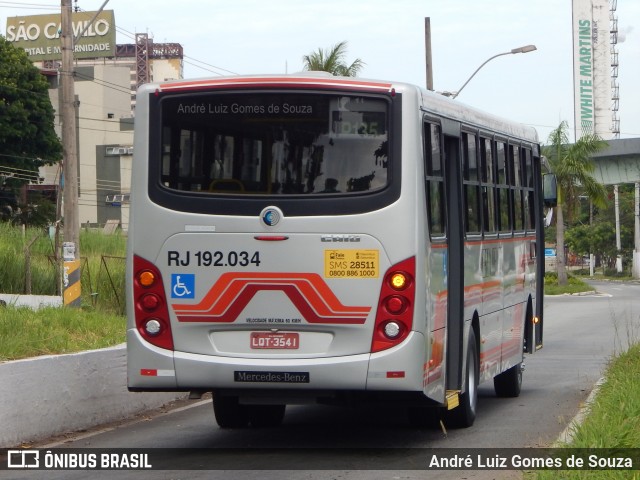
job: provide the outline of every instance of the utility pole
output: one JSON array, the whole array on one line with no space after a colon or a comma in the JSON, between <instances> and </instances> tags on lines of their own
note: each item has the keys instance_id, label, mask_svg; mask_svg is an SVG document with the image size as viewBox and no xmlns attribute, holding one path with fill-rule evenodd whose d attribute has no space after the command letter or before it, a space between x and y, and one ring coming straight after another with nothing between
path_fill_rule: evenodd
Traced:
<instances>
[{"instance_id":1,"label":"utility pole","mask_svg":"<svg viewBox=\"0 0 640 480\"><path fill-rule=\"evenodd\" d=\"M79 258L78 186L78 159L77 152L75 98L74 82L72 13L71 0L61 0L61 17L62 63L60 75L63 157L64 189L63 193L64 205L64 225L63 234L65 242L71 242L75 244L75 258Z\"/></svg>"},{"instance_id":2,"label":"utility pole","mask_svg":"<svg viewBox=\"0 0 640 480\"><path fill-rule=\"evenodd\" d=\"M78 162L76 132L76 106L74 84L74 37L72 23L72 13L71 0L61 0L61 44L62 63L60 77L63 157L63 172L64 184L63 193L64 207L63 211L64 219L63 235L64 239L63 250L64 272L64 305L80 306L80 267L78 198Z\"/></svg>"},{"instance_id":3,"label":"utility pole","mask_svg":"<svg viewBox=\"0 0 640 480\"><path fill-rule=\"evenodd\" d=\"M617 256L616 259L616 269L617 273L621 273L623 269L621 251L621 240L620 219L619 196L619 185L615 184L614 187L614 207L615 211L616 243Z\"/></svg>"},{"instance_id":4,"label":"utility pole","mask_svg":"<svg viewBox=\"0 0 640 480\"><path fill-rule=\"evenodd\" d=\"M427 90L433 91L433 68L432 55L431 34L430 17L425 17L425 45L426 67L426 86Z\"/></svg>"},{"instance_id":5,"label":"utility pole","mask_svg":"<svg viewBox=\"0 0 640 480\"><path fill-rule=\"evenodd\" d=\"M638 279L640 278L640 183L635 182L635 220L634 225L634 247L633 262L632 266L633 270L633 278Z\"/></svg>"}]
</instances>

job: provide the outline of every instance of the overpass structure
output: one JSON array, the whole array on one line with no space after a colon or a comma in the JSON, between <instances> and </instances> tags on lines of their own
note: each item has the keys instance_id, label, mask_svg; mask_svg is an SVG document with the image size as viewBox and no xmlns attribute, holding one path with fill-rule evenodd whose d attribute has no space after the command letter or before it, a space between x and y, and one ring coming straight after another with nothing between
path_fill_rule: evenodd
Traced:
<instances>
[{"instance_id":1,"label":"overpass structure","mask_svg":"<svg viewBox=\"0 0 640 480\"><path fill-rule=\"evenodd\" d=\"M592 157L596 164L596 170L593 174L597 180L606 185L611 185L640 182L640 138L635 138L631 139L616 139L608 140L608 147L593 155Z\"/></svg>"},{"instance_id":2,"label":"overpass structure","mask_svg":"<svg viewBox=\"0 0 640 480\"><path fill-rule=\"evenodd\" d=\"M599 152L592 157L595 162L596 168L594 176L597 180L606 185L615 185L616 219L616 228L617 246L620 250L619 210L617 184L635 183L635 219L633 269L633 278L640 278L640 137L631 139L618 139L608 140L608 147Z\"/></svg>"}]
</instances>

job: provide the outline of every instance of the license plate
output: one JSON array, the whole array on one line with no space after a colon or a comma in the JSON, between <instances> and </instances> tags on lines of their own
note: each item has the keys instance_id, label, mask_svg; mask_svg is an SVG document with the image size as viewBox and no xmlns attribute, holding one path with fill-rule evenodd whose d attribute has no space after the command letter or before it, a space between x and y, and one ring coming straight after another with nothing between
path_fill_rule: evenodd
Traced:
<instances>
[{"instance_id":1,"label":"license plate","mask_svg":"<svg viewBox=\"0 0 640 480\"><path fill-rule=\"evenodd\" d=\"M284 333L262 332L252 332L250 338L250 345L252 349L299 349L299 333Z\"/></svg>"}]
</instances>

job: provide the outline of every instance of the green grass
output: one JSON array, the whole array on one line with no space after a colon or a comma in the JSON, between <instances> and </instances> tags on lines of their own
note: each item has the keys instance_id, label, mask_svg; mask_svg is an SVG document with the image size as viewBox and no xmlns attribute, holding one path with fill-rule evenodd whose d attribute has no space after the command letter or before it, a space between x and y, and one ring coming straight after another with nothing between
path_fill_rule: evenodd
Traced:
<instances>
[{"instance_id":1,"label":"green grass","mask_svg":"<svg viewBox=\"0 0 640 480\"><path fill-rule=\"evenodd\" d=\"M0 293L23 293L27 292L26 277L26 262L27 256L25 252L30 243L31 261L31 293L38 295L51 295L55 294L56 278L56 270L54 265L48 258L54 254L51 241L42 229L29 229L23 234L22 229L0 222L0 273Z\"/></svg>"},{"instance_id":2,"label":"green grass","mask_svg":"<svg viewBox=\"0 0 640 480\"><path fill-rule=\"evenodd\" d=\"M56 265L54 243L46 230L29 228L25 230L0 222L0 293L25 294L30 290L33 295L56 295L59 291L61 282L59 276L60 264ZM126 237L120 233L107 235L98 230L82 229L80 233L81 279L82 304L110 313L124 314L125 269ZM29 251L31 280L27 282L27 251Z\"/></svg>"},{"instance_id":3,"label":"green grass","mask_svg":"<svg viewBox=\"0 0 640 480\"><path fill-rule=\"evenodd\" d=\"M589 448L624 449L638 448L640 444L640 377L640 344L635 344L626 352L613 359L608 368L605 376L606 380L597 393L585 419L572 433L572 442L561 447L582 449ZM525 476L528 480L549 480L553 479L580 480L617 480L640 479L640 471L626 471L606 470L576 471L543 471L530 473Z\"/></svg>"},{"instance_id":4,"label":"green grass","mask_svg":"<svg viewBox=\"0 0 640 480\"><path fill-rule=\"evenodd\" d=\"M548 272L545 274L544 285L544 293L547 295L552 295L573 294L593 291L594 289L584 281L572 275L568 275L568 284L563 286L558 285L558 280L557 273L553 272Z\"/></svg>"},{"instance_id":5,"label":"green grass","mask_svg":"<svg viewBox=\"0 0 640 480\"><path fill-rule=\"evenodd\" d=\"M28 307L0 307L0 361L5 361L44 355L69 353L108 347L125 342L126 320L123 316L79 308L61 308L49 307L34 311Z\"/></svg>"},{"instance_id":6,"label":"green grass","mask_svg":"<svg viewBox=\"0 0 640 480\"><path fill-rule=\"evenodd\" d=\"M50 354L60 354L113 346L125 340L126 321L124 315L125 267L126 237L120 233L105 235L101 231L82 229L80 235L82 308L47 308L36 311L12 306L0 307L0 361L4 361ZM30 258L31 293L35 295L56 295L59 279L58 270L61 266L55 262L54 241L46 230L29 228L25 230L0 221L0 292L10 294L27 294L27 257Z\"/></svg>"},{"instance_id":7,"label":"green grass","mask_svg":"<svg viewBox=\"0 0 640 480\"><path fill-rule=\"evenodd\" d=\"M588 419L574 431L572 446L579 448L639 448L640 441L640 344L637 344L616 358L610 365L607 371L605 383L601 387L592 406Z\"/></svg>"}]
</instances>

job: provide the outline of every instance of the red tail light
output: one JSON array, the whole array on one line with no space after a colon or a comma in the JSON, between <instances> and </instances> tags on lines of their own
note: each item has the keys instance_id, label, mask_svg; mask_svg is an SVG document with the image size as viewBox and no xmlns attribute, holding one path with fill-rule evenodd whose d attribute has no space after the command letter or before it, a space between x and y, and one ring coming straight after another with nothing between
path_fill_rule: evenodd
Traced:
<instances>
[{"instance_id":1,"label":"red tail light","mask_svg":"<svg viewBox=\"0 0 640 480\"><path fill-rule=\"evenodd\" d=\"M374 353L396 346L406 339L412 327L415 293L415 257L412 257L395 265L388 269L384 277L379 299L371 350Z\"/></svg>"},{"instance_id":2,"label":"red tail light","mask_svg":"<svg viewBox=\"0 0 640 480\"><path fill-rule=\"evenodd\" d=\"M133 296L136 326L139 332L144 339L155 346L166 349L173 350L173 341L170 321L162 278L159 270L150 262L138 256L134 256L133 263L134 270L133 275Z\"/></svg>"}]
</instances>

